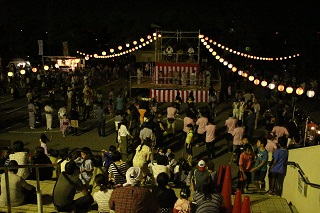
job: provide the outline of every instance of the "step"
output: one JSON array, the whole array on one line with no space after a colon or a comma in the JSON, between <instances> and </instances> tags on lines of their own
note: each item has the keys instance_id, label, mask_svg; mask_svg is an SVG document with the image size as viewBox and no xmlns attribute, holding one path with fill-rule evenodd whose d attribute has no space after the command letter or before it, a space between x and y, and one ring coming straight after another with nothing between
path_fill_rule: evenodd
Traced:
<instances>
[{"instance_id":1,"label":"step","mask_svg":"<svg viewBox=\"0 0 320 213\"><path fill-rule=\"evenodd\" d=\"M277 213L290 213L295 212L285 199L279 196L270 196L265 193L258 193L253 190L249 189L251 193L245 194L242 195L242 200L246 196L250 196L251 206L251 213L257 213L261 212L266 213L272 212ZM40 181L40 187L42 192L43 200L43 212L47 213L52 212L57 212L52 202L52 192L55 184L55 180ZM16 207L12 207L12 212L21 213L31 213L38 212L38 208L36 204L27 204L20 206ZM28 183L36 187L36 181L31 180L27 180ZM178 198L180 193L180 189L176 188L173 188ZM7 212L7 207L0 207L0 212ZM96 186L93 190L93 193L99 189ZM83 194L79 193L74 197L77 198ZM96 210L92 210L88 212L99 212ZM234 195L232 195L232 203L234 200Z\"/></svg>"}]
</instances>

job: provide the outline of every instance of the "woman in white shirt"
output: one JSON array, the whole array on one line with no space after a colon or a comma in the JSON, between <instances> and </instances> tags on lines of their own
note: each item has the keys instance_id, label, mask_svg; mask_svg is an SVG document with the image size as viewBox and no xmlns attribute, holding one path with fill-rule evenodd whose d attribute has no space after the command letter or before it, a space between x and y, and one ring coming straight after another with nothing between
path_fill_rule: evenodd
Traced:
<instances>
[{"instance_id":1,"label":"woman in white shirt","mask_svg":"<svg viewBox=\"0 0 320 213\"><path fill-rule=\"evenodd\" d=\"M99 212L113 212L109 207L109 200L111 196L113 189L113 187L112 182L108 182L107 179L107 177L102 174L97 174L95 178L95 181L96 185L100 187L100 189L99 191L94 193L93 196L94 201L97 203Z\"/></svg>"},{"instance_id":2,"label":"woman in white shirt","mask_svg":"<svg viewBox=\"0 0 320 213\"><path fill-rule=\"evenodd\" d=\"M118 148L120 152L128 153L127 152L127 136L130 136L128 137L133 138L129 132L126 126L126 120L123 120L121 124L120 125L118 132L118 138L119 146Z\"/></svg>"}]
</instances>

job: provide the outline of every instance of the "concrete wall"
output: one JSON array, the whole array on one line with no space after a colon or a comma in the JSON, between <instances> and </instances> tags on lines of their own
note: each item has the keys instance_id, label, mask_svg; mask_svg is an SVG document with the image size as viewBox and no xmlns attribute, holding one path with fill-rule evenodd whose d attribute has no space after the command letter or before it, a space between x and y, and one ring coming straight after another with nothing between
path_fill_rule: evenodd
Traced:
<instances>
[{"instance_id":1,"label":"concrete wall","mask_svg":"<svg viewBox=\"0 0 320 213\"><path fill-rule=\"evenodd\" d=\"M298 172L298 168L292 166L288 166L287 170L287 174L284 181L283 192L282 197L286 199L288 203L291 202L296 208L300 213L320 213L320 189L315 188L305 184L300 180L301 178ZM298 163L305 175L311 183L320 184L320 146L313 146L309 147L289 150L289 161Z\"/></svg>"}]
</instances>

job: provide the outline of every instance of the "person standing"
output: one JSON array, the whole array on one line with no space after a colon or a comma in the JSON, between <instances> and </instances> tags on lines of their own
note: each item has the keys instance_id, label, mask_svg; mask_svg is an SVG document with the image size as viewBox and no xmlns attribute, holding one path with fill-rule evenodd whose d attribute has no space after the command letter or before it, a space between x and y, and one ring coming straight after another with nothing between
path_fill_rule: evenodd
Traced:
<instances>
[{"instance_id":1,"label":"person standing","mask_svg":"<svg viewBox=\"0 0 320 213\"><path fill-rule=\"evenodd\" d=\"M233 113L231 111L229 114L229 118L225 121L226 131L226 138L228 150L229 153L232 152L232 148L231 144L233 140L233 134L232 136L233 131L235 128L237 124L237 119L233 117Z\"/></svg>"},{"instance_id":2,"label":"person standing","mask_svg":"<svg viewBox=\"0 0 320 213\"><path fill-rule=\"evenodd\" d=\"M127 139L128 135L130 138L133 138L129 132L126 125L126 120L124 119L120 125L118 132L118 139L121 139L117 141L119 141L119 145L118 150L119 148L120 152L123 152L127 154L127 148L128 144Z\"/></svg>"},{"instance_id":3,"label":"person standing","mask_svg":"<svg viewBox=\"0 0 320 213\"><path fill-rule=\"evenodd\" d=\"M70 117L73 136L77 136L78 132L79 122L79 114L77 110L76 106L73 106L70 113Z\"/></svg>"},{"instance_id":4,"label":"person standing","mask_svg":"<svg viewBox=\"0 0 320 213\"><path fill-rule=\"evenodd\" d=\"M175 133L175 116L177 113L177 109L173 106L175 106L175 103L172 103L170 107L167 108L167 131L169 132L170 129L172 129L173 136Z\"/></svg>"},{"instance_id":5,"label":"person standing","mask_svg":"<svg viewBox=\"0 0 320 213\"><path fill-rule=\"evenodd\" d=\"M93 99L92 92L90 90L86 90L84 96L83 95L84 105L83 120L85 120L89 118L90 117L90 113L93 101Z\"/></svg>"},{"instance_id":6,"label":"person standing","mask_svg":"<svg viewBox=\"0 0 320 213\"><path fill-rule=\"evenodd\" d=\"M261 192L262 188L263 184L264 186L265 181L264 181L267 171L268 153L265 147L267 143L267 139L263 137L263 138L258 139L256 144L257 146L255 163L253 167L250 171L250 172L254 172L254 180L256 184L256 186L259 192Z\"/></svg>"},{"instance_id":7,"label":"person standing","mask_svg":"<svg viewBox=\"0 0 320 213\"><path fill-rule=\"evenodd\" d=\"M42 119L41 106L41 101L40 99L41 97L39 93L34 102L35 110L35 119L36 123L41 123Z\"/></svg>"},{"instance_id":8,"label":"person standing","mask_svg":"<svg viewBox=\"0 0 320 213\"><path fill-rule=\"evenodd\" d=\"M29 117L29 123L30 129L35 129L35 107L33 99L31 99L28 105Z\"/></svg>"},{"instance_id":9,"label":"person standing","mask_svg":"<svg viewBox=\"0 0 320 213\"><path fill-rule=\"evenodd\" d=\"M177 94L175 98L175 107L177 110L177 116L180 111L182 102L182 100L180 94L180 92L177 92Z\"/></svg>"},{"instance_id":10,"label":"person standing","mask_svg":"<svg viewBox=\"0 0 320 213\"><path fill-rule=\"evenodd\" d=\"M60 123L60 129L62 132L62 126L63 122L62 124L64 116L66 113L67 115L67 110L65 106L65 104L64 102L60 108L59 108L58 112L58 116Z\"/></svg>"},{"instance_id":11,"label":"person standing","mask_svg":"<svg viewBox=\"0 0 320 213\"><path fill-rule=\"evenodd\" d=\"M187 159L189 166L192 166L192 160L193 156L192 147L194 139L193 132L193 126L192 124L188 124L187 126L188 130L185 141L186 151L187 155L188 155Z\"/></svg>"},{"instance_id":12,"label":"person standing","mask_svg":"<svg viewBox=\"0 0 320 213\"><path fill-rule=\"evenodd\" d=\"M278 143L280 146L280 148L276 150L275 151L273 155L273 161L270 168L269 181L269 187L268 194L271 195L277 195L281 196L282 194L282 188L283 183L286 173L286 169L288 158L288 150L286 149L287 141L286 136L281 136L283 137L278 138Z\"/></svg>"},{"instance_id":13,"label":"person standing","mask_svg":"<svg viewBox=\"0 0 320 213\"><path fill-rule=\"evenodd\" d=\"M121 92L116 99L116 105L115 107L118 112L122 114L124 109L124 97L123 99Z\"/></svg>"},{"instance_id":14,"label":"person standing","mask_svg":"<svg viewBox=\"0 0 320 213\"><path fill-rule=\"evenodd\" d=\"M73 96L73 92L71 87L68 87L67 94L68 99L67 104L67 112L69 113L71 111L72 101Z\"/></svg>"},{"instance_id":15,"label":"person standing","mask_svg":"<svg viewBox=\"0 0 320 213\"><path fill-rule=\"evenodd\" d=\"M52 130L52 120L53 108L52 108L50 103L48 101L47 103L44 108L44 109L46 116L46 122L47 128L48 130Z\"/></svg>"},{"instance_id":16,"label":"person standing","mask_svg":"<svg viewBox=\"0 0 320 213\"><path fill-rule=\"evenodd\" d=\"M258 125L258 122L260 114L260 109L261 111L260 104L257 102L259 101L255 98L253 103L253 107L255 115L256 115L255 118L255 124L254 129L257 129Z\"/></svg>"},{"instance_id":17,"label":"person standing","mask_svg":"<svg viewBox=\"0 0 320 213\"><path fill-rule=\"evenodd\" d=\"M196 124L198 127L197 134L198 132L198 140L196 144L196 147L199 147L201 143L205 141L206 127L208 124L208 118L204 116L204 111L201 111L200 113L200 117L197 121Z\"/></svg>"},{"instance_id":18,"label":"person standing","mask_svg":"<svg viewBox=\"0 0 320 213\"><path fill-rule=\"evenodd\" d=\"M238 120L238 124L236 128L234 129L232 134L233 136L233 151L235 151L238 146L242 145L242 138L244 134L244 130L245 131L242 125L242 121L240 120Z\"/></svg>"},{"instance_id":19,"label":"person standing","mask_svg":"<svg viewBox=\"0 0 320 213\"><path fill-rule=\"evenodd\" d=\"M103 109L102 108L102 104L98 104L97 110L96 108L95 110L95 114L97 118L97 125L98 133L99 137L105 137L105 114Z\"/></svg>"},{"instance_id":20,"label":"person standing","mask_svg":"<svg viewBox=\"0 0 320 213\"><path fill-rule=\"evenodd\" d=\"M212 160L214 157L215 159L215 151L214 147L215 143L215 137L216 125L214 125L214 122L210 119L209 118L208 125L204 128L206 128L206 137L205 141L207 152L207 154L208 158Z\"/></svg>"}]
</instances>

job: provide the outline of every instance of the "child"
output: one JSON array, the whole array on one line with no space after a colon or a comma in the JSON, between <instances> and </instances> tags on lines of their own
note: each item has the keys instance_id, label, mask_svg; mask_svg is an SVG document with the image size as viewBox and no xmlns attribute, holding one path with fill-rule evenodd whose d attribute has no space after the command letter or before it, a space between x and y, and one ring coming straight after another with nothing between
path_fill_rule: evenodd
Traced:
<instances>
[{"instance_id":1,"label":"child","mask_svg":"<svg viewBox=\"0 0 320 213\"><path fill-rule=\"evenodd\" d=\"M39 140L40 144L40 146L44 148L44 152L47 156L48 154L47 142L51 142L52 141L52 137L51 135L50 139L45 135L47 134L42 133Z\"/></svg>"},{"instance_id":2,"label":"child","mask_svg":"<svg viewBox=\"0 0 320 213\"><path fill-rule=\"evenodd\" d=\"M61 123L62 121L61 126L61 130L63 137L66 137L67 132L70 125L70 120L68 119L66 114L64 114Z\"/></svg>"},{"instance_id":3,"label":"child","mask_svg":"<svg viewBox=\"0 0 320 213\"><path fill-rule=\"evenodd\" d=\"M188 124L187 126L188 130L185 142L186 149L186 153L188 154L187 160L190 166L192 166L192 151L193 135L193 126L192 124Z\"/></svg>"},{"instance_id":4,"label":"child","mask_svg":"<svg viewBox=\"0 0 320 213\"><path fill-rule=\"evenodd\" d=\"M174 158L174 154L172 153L171 153L167 156L168 158L168 163L167 167L169 168L171 175L171 177L173 177L174 171L174 169L177 164L177 162Z\"/></svg>"},{"instance_id":5,"label":"child","mask_svg":"<svg viewBox=\"0 0 320 213\"><path fill-rule=\"evenodd\" d=\"M102 156L104 160L103 161L103 165L106 169L107 171L109 167L113 162L112 159L112 152L116 151L117 150L116 146L112 145L111 146L110 144L109 149L108 151L104 150L102 150Z\"/></svg>"},{"instance_id":6,"label":"child","mask_svg":"<svg viewBox=\"0 0 320 213\"><path fill-rule=\"evenodd\" d=\"M238 187L241 191L243 193L247 193L248 191L248 185L250 184L251 180L251 172L250 172L253 160L252 152L253 152L252 146L248 144L247 144L243 146L244 152L240 155L239 164L238 183Z\"/></svg>"},{"instance_id":7,"label":"child","mask_svg":"<svg viewBox=\"0 0 320 213\"><path fill-rule=\"evenodd\" d=\"M2 147L1 150L0 163L0 167L2 167L8 164L10 160L9 158L10 152L10 151L9 147ZM4 173L4 170L0 170L0 174Z\"/></svg>"},{"instance_id":8,"label":"child","mask_svg":"<svg viewBox=\"0 0 320 213\"><path fill-rule=\"evenodd\" d=\"M255 163L253 167L250 172L254 172L254 178L256 185L256 186L258 189L260 193L265 182L264 180L267 172L268 153L265 148L267 142L266 138L261 138L257 140L257 147Z\"/></svg>"},{"instance_id":9,"label":"child","mask_svg":"<svg viewBox=\"0 0 320 213\"><path fill-rule=\"evenodd\" d=\"M95 178L95 184L100 187L100 190L94 193L93 196L94 201L97 203L99 212L110 212L109 204L109 200L111 196L113 189L113 185L115 185L111 182L108 182L106 177L102 174L97 174Z\"/></svg>"},{"instance_id":10,"label":"child","mask_svg":"<svg viewBox=\"0 0 320 213\"><path fill-rule=\"evenodd\" d=\"M93 163L91 159L91 152L90 148L86 147L83 147L81 151L81 157L77 157L79 158L75 159L75 162L79 165L80 169L79 179L81 180L84 185L88 186L90 181L91 181L93 170Z\"/></svg>"},{"instance_id":11,"label":"child","mask_svg":"<svg viewBox=\"0 0 320 213\"><path fill-rule=\"evenodd\" d=\"M249 144L250 144L249 141L248 137L245 134L242 139L242 145L236 146L236 148L233 152L233 153L229 162L229 164L234 163L238 164L239 162L240 155L244 152L244 145Z\"/></svg>"},{"instance_id":12,"label":"child","mask_svg":"<svg viewBox=\"0 0 320 213\"><path fill-rule=\"evenodd\" d=\"M188 199L190 196L190 191L189 187L183 187L180 192L180 196L174 205L173 213L190 213L191 211L190 205L190 201Z\"/></svg>"}]
</instances>

